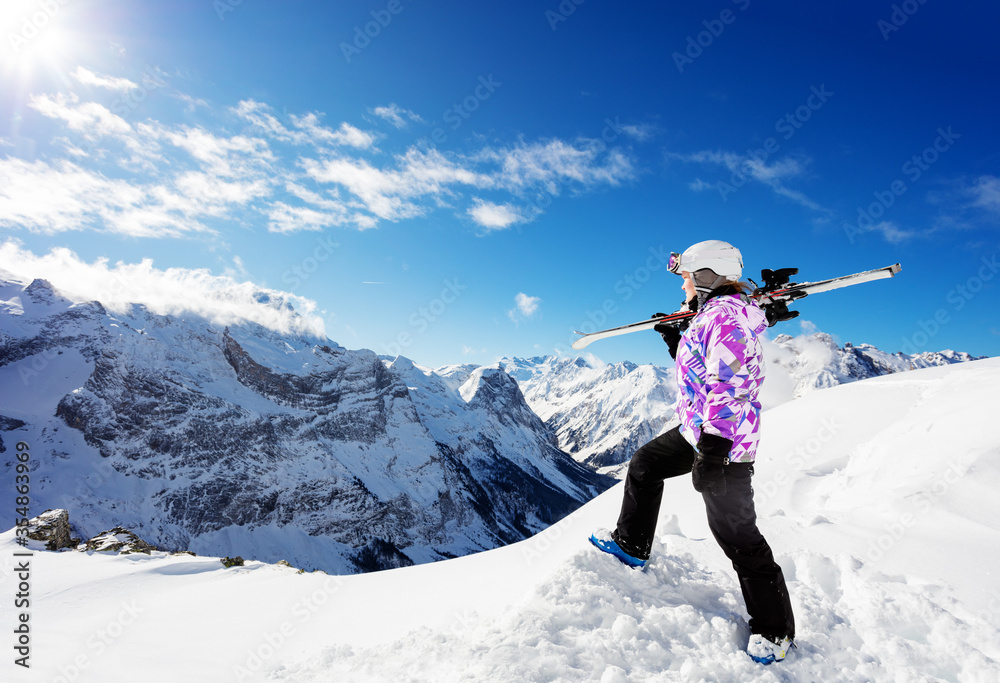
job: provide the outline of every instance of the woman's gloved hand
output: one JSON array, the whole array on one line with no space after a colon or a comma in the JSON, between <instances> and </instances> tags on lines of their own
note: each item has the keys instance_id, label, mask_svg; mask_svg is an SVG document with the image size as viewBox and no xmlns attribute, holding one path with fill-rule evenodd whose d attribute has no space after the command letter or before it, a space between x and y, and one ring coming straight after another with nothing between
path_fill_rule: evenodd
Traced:
<instances>
[{"instance_id":1,"label":"woman's gloved hand","mask_svg":"<svg viewBox=\"0 0 1000 683\"><path fill-rule=\"evenodd\" d=\"M653 329L661 334L661 336L667 345L671 358L676 358L677 348L683 331L678 325L672 324L666 324L662 325L656 325ZM655 318L665 317L668 314L660 313L656 313L650 317Z\"/></svg>"}]
</instances>

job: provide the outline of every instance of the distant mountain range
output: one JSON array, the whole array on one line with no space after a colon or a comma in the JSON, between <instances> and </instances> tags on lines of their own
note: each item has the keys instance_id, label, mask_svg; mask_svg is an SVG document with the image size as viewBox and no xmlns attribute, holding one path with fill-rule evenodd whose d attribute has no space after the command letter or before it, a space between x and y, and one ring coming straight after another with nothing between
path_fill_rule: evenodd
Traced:
<instances>
[{"instance_id":1,"label":"distant mountain range","mask_svg":"<svg viewBox=\"0 0 1000 683\"><path fill-rule=\"evenodd\" d=\"M529 406L557 435L559 447L580 462L603 473L621 476L624 464L639 446L677 423L672 410L677 390L672 366L637 365L627 362L607 364L592 360L545 356L528 359L504 359L501 364L518 382ZM975 360L968 353L948 351L915 354L887 353L867 344L838 346L829 334L816 333L797 337L781 334L765 344L767 375L762 395L764 410L820 389L858 380L914 369ZM669 359L665 346L664 357Z\"/></svg>"}]
</instances>

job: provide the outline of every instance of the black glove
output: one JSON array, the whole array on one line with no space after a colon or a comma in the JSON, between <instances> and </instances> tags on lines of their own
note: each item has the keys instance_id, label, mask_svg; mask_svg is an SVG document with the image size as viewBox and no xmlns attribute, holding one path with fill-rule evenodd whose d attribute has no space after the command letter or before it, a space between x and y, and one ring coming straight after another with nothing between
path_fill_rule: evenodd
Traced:
<instances>
[{"instance_id":1,"label":"black glove","mask_svg":"<svg viewBox=\"0 0 1000 683\"><path fill-rule=\"evenodd\" d=\"M728 457L733 445L731 441L722 437L703 432L697 444L698 453L695 458L692 470L692 479L695 490L703 493L708 492L717 497L726 494L727 487L724 468L728 461Z\"/></svg>"},{"instance_id":2,"label":"black glove","mask_svg":"<svg viewBox=\"0 0 1000 683\"><path fill-rule=\"evenodd\" d=\"M667 345L671 358L675 359L679 342L683 332L682 328L678 325L669 324L655 325L654 330L660 333L664 341ZM650 318L657 318L664 317L668 314L660 313L656 313Z\"/></svg>"}]
</instances>

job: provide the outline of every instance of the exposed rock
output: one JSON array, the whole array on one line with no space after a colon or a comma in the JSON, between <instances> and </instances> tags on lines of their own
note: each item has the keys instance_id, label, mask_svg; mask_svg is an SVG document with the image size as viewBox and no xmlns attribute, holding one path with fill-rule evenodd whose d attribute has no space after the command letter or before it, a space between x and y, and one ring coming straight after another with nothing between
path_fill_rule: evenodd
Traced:
<instances>
[{"instance_id":1,"label":"exposed rock","mask_svg":"<svg viewBox=\"0 0 1000 683\"><path fill-rule=\"evenodd\" d=\"M238 556L231 558L227 556L227 557L221 559L220 561L226 569L228 568L240 566L244 566L245 561L242 557Z\"/></svg>"},{"instance_id":2,"label":"exposed rock","mask_svg":"<svg viewBox=\"0 0 1000 683\"><path fill-rule=\"evenodd\" d=\"M98 552L115 552L122 554L142 553L149 554L158 548L147 543L127 529L118 526L106 531L90 539L84 545L83 550L92 550Z\"/></svg>"},{"instance_id":3,"label":"exposed rock","mask_svg":"<svg viewBox=\"0 0 1000 683\"><path fill-rule=\"evenodd\" d=\"M45 543L47 550L53 551L68 547L73 547L80 541L71 537L68 511L64 509L47 510L29 521L27 538Z\"/></svg>"}]
</instances>

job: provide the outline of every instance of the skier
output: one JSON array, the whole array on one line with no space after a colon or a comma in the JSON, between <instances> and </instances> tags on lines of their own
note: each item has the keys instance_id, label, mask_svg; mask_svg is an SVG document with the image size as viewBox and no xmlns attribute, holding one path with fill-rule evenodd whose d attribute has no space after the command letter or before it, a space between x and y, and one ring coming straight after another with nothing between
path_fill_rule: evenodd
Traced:
<instances>
[{"instance_id":1,"label":"skier","mask_svg":"<svg viewBox=\"0 0 1000 683\"><path fill-rule=\"evenodd\" d=\"M751 483L758 438L761 405L757 399L765 374L759 335L768 327L765 313L747 296L750 286L740 281L743 265L740 251L725 241L711 240L695 244L681 254L671 254L669 271L682 276L687 305L696 312L685 332L675 326L657 326L675 361L679 395L675 409L681 424L636 450L629 464L621 510L615 531L598 530L590 539L597 548L613 555L630 567L643 568L649 559L665 478L691 473L695 489L703 494L710 530L736 570L750 617L749 655L764 665L783 659L794 644L794 619L783 574L757 525Z\"/></svg>"}]
</instances>

